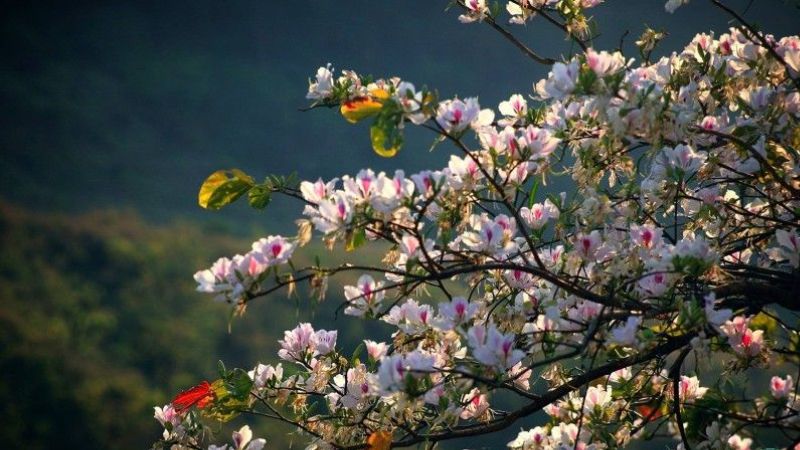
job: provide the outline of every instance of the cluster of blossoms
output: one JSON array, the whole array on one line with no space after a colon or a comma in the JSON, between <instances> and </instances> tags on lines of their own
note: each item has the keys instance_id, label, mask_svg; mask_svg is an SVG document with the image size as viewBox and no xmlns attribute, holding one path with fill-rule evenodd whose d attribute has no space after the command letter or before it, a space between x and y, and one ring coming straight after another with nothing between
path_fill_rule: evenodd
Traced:
<instances>
[{"instance_id":1,"label":"cluster of blossoms","mask_svg":"<svg viewBox=\"0 0 800 450\"><path fill-rule=\"evenodd\" d=\"M248 255L224 258L195 276L202 290L241 306L267 292L308 279L314 295L323 298L330 276L359 271L359 279L343 289L345 315L387 323L394 331L382 341L364 340L364 352L352 356L337 349L337 331L316 330L307 322L285 333L278 356L294 368L285 378L283 366L260 365L219 388L202 390L193 406L211 416L282 409L309 439L308 449L345 448L369 443L377 449L440 441L513 427L517 420L543 410L550 420L520 434L507 445L513 449L610 449L666 433L684 448L749 449L758 438L746 424L779 429L796 440L800 431L800 398L789 370L798 364L796 287L800 285L800 72L800 38L775 38L744 25L717 36L699 33L684 49L650 63L591 48L558 63L526 94L515 93L494 109L482 108L477 98L438 99L434 93L397 78L375 80L347 70L337 77L331 66L320 67L306 95L316 105L337 106L348 123L369 119L373 149L382 156L392 156L402 147L402 129L410 123L435 131L437 145L448 141L456 150L445 167L411 174L364 171L331 180L303 181L297 186L273 186L274 190L305 201L297 238L270 237L256 242ZM380 266L299 267L267 288L264 273L288 260L315 232L330 249L340 243L349 251L374 240L389 246ZM581 0L525 0L509 4L512 23L522 23L544 14L560 14L572 38L581 42L582 11L601 2ZM191 443L198 437L193 414L174 401L155 415L165 427L164 441ZM769 369L774 375L769 383L745 387L713 382L721 370L745 376ZM498 21L485 1L463 1L461 21ZM541 194L540 183L567 174L575 185L572 192ZM245 394L223 387L244 384Z\"/></svg>"},{"instance_id":2,"label":"cluster of blossoms","mask_svg":"<svg viewBox=\"0 0 800 450\"><path fill-rule=\"evenodd\" d=\"M252 250L244 255L237 254L231 258L221 257L208 269L202 270L195 273L194 278L198 284L197 291L207 293L214 293L217 300L235 304L239 304L256 288L270 269L287 263L293 254L296 245L282 236L271 236L260 239L252 244Z\"/></svg>"}]
</instances>

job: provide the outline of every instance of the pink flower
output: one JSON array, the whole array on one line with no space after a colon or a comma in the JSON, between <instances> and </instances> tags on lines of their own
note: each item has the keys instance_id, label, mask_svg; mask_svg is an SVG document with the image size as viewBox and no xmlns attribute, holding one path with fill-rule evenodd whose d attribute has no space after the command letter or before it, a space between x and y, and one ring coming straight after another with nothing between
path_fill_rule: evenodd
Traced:
<instances>
[{"instance_id":1,"label":"pink flower","mask_svg":"<svg viewBox=\"0 0 800 450\"><path fill-rule=\"evenodd\" d=\"M262 263L271 266L285 263L290 259L295 249L295 245L290 242L282 236L269 236L266 238L262 238L252 244L252 248L255 255Z\"/></svg>"},{"instance_id":2,"label":"pink flower","mask_svg":"<svg viewBox=\"0 0 800 450\"><path fill-rule=\"evenodd\" d=\"M791 376L787 374L786 378L781 378L777 376L773 376L770 381L770 390L773 396L777 399L785 398L789 396L793 388L793 380Z\"/></svg>"},{"instance_id":3,"label":"pink flower","mask_svg":"<svg viewBox=\"0 0 800 450\"><path fill-rule=\"evenodd\" d=\"M524 365L520 362L517 362L508 372L508 376L513 382L515 386L521 389L528 390L530 387L530 378L532 374L532 370Z\"/></svg>"},{"instance_id":4,"label":"pink flower","mask_svg":"<svg viewBox=\"0 0 800 450\"><path fill-rule=\"evenodd\" d=\"M635 225L631 227L630 233L632 241L636 244L647 249L651 249L660 247L662 243L662 229L647 225Z\"/></svg>"},{"instance_id":5,"label":"pink flower","mask_svg":"<svg viewBox=\"0 0 800 450\"><path fill-rule=\"evenodd\" d=\"M450 328L457 325L462 324L474 317L478 309L478 304L470 303L465 297L455 297L449 302L445 302L439 303L439 312L442 318L446 320Z\"/></svg>"},{"instance_id":6,"label":"pink flower","mask_svg":"<svg viewBox=\"0 0 800 450\"><path fill-rule=\"evenodd\" d=\"M520 215L528 225L535 229L541 229L550 219L558 219L559 215L559 209L548 199L541 203L533 204L530 209L526 207L522 207L520 210Z\"/></svg>"},{"instance_id":7,"label":"pink flower","mask_svg":"<svg viewBox=\"0 0 800 450\"><path fill-rule=\"evenodd\" d=\"M763 330L758 330L754 331L748 328L749 320L742 316L737 316L720 326L721 331L728 337L728 343L736 353L744 356L751 357L758 355L761 351L763 346Z\"/></svg>"},{"instance_id":8,"label":"pink flower","mask_svg":"<svg viewBox=\"0 0 800 450\"><path fill-rule=\"evenodd\" d=\"M278 353L279 357L285 360L292 361L305 361L309 356L313 357L330 353L334 349L337 338L337 331L329 331L323 330L315 331L310 323L302 323L292 330L284 332L284 339L279 341L281 348Z\"/></svg>"},{"instance_id":9,"label":"pink flower","mask_svg":"<svg viewBox=\"0 0 800 450\"><path fill-rule=\"evenodd\" d=\"M731 450L750 450L752 443L752 439L748 438L742 438L735 434L728 438L727 442Z\"/></svg>"},{"instance_id":10,"label":"pink flower","mask_svg":"<svg viewBox=\"0 0 800 450\"><path fill-rule=\"evenodd\" d=\"M385 356L388 350L388 345L383 342L378 342L370 340L363 340L366 347L369 357L376 361L379 360Z\"/></svg>"},{"instance_id":11,"label":"pink flower","mask_svg":"<svg viewBox=\"0 0 800 450\"><path fill-rule=\"evenodd\" d=\"M464 406L460 414L460 418L466 420L479 417L485 413L488 410L489 406L486 395L480 392L479 388L473 388L470 392L462 397L461 401Z\"/></svg>"},{"instance_id":12,"label":"pink flower","mask_svg":"<svg viewBox=\"0 0 800 450\"><path fill-rule=\"evenodd\" d=\"M681 376L679 383L679 391L680 399L684 402L694 400L698 398L702 398L709 388L700 387L698 377L693 377Z\"/></svg>"},{"instance_id":13,"label":"pink flower","mask_svg":"<svg viewBox=\"0 0 800 450\"><path fill-rule=\"evenodd\" d=\"M602 242L601 236L598 230L594 230L588 235L584 234L578 236L575 242L575 247L578 254L585 259L590 260L594 258L599 247Z\"/></svg>"},{"instance_id":14,"label":"pink flower","mask_svg":"<svg viewBox=\"0 0 800 450\"><path fill-rule=\"evenodd\" d=\"M284 331L284 339L279 341L281 348L278 353L279 357L285 360L293 361L298 360L302 361L312 345L312 339L315 331L310 323L302 323L290 331Z\"/></svg>"}]
</instances>

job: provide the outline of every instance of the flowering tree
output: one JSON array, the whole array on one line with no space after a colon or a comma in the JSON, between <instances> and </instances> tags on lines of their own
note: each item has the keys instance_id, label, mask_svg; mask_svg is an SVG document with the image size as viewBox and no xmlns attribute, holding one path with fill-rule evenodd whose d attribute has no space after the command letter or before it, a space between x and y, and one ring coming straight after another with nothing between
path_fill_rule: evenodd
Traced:
<instances>
[{"instance_id":1,"label":"flowering tree","mask_svg":"<svg viewBox=\"0 0 800 450\"><path fill-rule=\"evenodd\" d=\"M271 236L257 240L247 254L217 260L211 268L194 274L199 288L243 313L248 303L270 293L308 282L314 295L323 297L330 277L350 272L360 275L356 284L344 287L344 314L393 325L394 334L367 339L357 351L337 347L337 332L318 329L306 322L284 333L278 363L245 370L220 368L220 379L185 390L155 414L165 429L159 447L201 448L208 421L225 421L244 413L294 425L312 449L383 449L415 446L434 448L438 442L530 426L529 416L543 410L550 419L523 431L507 446L512 449L596 449L624 447L633 441L671 435L682 449L748 449L767 435L792 449L800 440L798 289L800 285L800 38L776 38L755 29L719 0L710 0L734 20L735 26L723 35L698 34L682 51L652 62L649 55L663 34L648 29L638 41L640 60L591 48L587 10L601 0L523 0L510 2L504 12L480 0L457 2L463 23L481 22L497 30L528 57L552 67L547 78L534 84L532 95L513 94L495 110L481 108L476 98L443 99L400 78L374 79L347 70L336 76L331 65L319 68L308 89L311 107L337 108L348 122L369 121L372 147L387 158L401 150L405 126L422 126L454 151L446 168L409 175L363 170L340 179L296 182L290 178L270 177L261 184L239 170L217 171L201 186L201 206L217 209L246 194L252 206L263 209L274 194L294 197L305 205L296 237ZM316 234L331 249L352 250L376 240L389 247L381 264L297 267L291 257ZM538 19L561 28L581 51L560 61L537 54L515 37L504 23L524 24ZM245 427L233 434L233 448L256 450L266 445ZM555 177L572 180L571 192L545 195L540 186ZM745 387L725 382L724 374L745 372L754 381ZM689 0L670 0L665 7L671 11Z\"/></svg>"}]
</instances>

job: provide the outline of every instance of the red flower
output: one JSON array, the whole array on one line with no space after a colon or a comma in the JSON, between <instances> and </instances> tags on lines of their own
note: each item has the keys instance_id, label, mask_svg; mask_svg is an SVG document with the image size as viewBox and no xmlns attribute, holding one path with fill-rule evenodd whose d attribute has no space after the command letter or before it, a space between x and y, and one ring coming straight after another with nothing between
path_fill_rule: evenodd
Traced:
<instances>
[{"instance_id":1,"label":"red flower","mask_svg":"<svg viewBox=\"0 0 800 450\"><path fill-rule=\"evenodd\" d=\"M200 409L204 408L208 403L214 399L214 393L210 385L207 381L203 381L202 383L180 393L172 400L172 404L177 413L182 414L195 405Z\"/></svg>"}]
</instances>

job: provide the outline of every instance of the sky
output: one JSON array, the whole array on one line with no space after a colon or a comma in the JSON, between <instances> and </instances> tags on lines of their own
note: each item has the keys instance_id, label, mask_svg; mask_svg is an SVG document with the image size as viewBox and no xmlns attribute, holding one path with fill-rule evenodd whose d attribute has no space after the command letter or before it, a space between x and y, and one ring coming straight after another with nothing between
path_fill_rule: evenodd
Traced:
<instances>
[{"instance_id":1,"label":"sky","mask_svg":"<svg viewBox=\"0 0 800 450\"><path fill-rule=\"evenodd\" d=\"M364 1L200 1L16 2L2 14L0 77L0 196L32 209L74 212L100 208L130 208L155 221L190 220L255 223L284 229L300 209L282 201L263 213L237 208L219 214L201 211L195 199L201 181L215 169L239 167L259 179L266 175L296 172L304 179L329 178L370 166L377 170L440 168L453 150L443 145L430 152L431 135L412 129L409 142L396 158L384 159L370 151L367 124L349 125L333 110L298 111L306 104L307 80L319 66L330 62L338 69L350 68L380 77L395 75L439 91L442 96L478 96L483 106L493 106L513 93L532 94L532 83L546 75L547 69L526 58L485 24L460 25L456 10L445 11L447 0ZM632 43L646 25L670 32L661 53L680 49L697 31L726 30L728 21L705 0L695 0L672 15L663 12L663 0L610 1L592 11L600 26L595 48L616 48L624 31L629 31L624 47L634 56ZM800 14L796 0L729 1L750 20L778 36L797 33ZM537 22L513 29L521 40L540 53L553 57L570 52L570 44L547 23Z\"/></svg>"}]
</instances>

